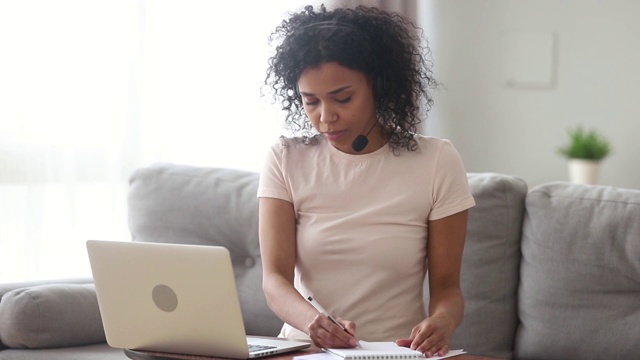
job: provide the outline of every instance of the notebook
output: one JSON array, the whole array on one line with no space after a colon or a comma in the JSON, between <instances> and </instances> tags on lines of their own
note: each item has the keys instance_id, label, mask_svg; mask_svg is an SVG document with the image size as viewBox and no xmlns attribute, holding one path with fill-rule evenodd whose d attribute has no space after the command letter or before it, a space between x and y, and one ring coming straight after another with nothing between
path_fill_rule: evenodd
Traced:
<instances>
[{"instance_id":1,"label":"notebook","mask_svg":"<svg viewBox=\"0 0 640 360\"><path fill-rule=\"evenodd\" d=\"M310 346L309 342L250 337L246 335L229 252L226 248L214 246L89 240L86 244L107 342L111 347L144 351L242 359L258 357L302 349ZM249 352L249 346L254 344L260 349Z\"/></svg>"},{"instance_id":2,"label":"notebook","mask_svg":"<svg viewBox=\"0 0 640 360\"><path fill-rule=\"evenodd\" d=\"M442 359L459 355L464 354L464 350L452 350L444 356L437 356L428 358L422 353L406 347L399 346L394 342L374 342L360 341L362 348L352 348L340 349L336 348L322 349L335 357L347 360L372 360L415 359ZM304 360L305 357L296 357L296 359Z\"/></svg>"}]
</instances>

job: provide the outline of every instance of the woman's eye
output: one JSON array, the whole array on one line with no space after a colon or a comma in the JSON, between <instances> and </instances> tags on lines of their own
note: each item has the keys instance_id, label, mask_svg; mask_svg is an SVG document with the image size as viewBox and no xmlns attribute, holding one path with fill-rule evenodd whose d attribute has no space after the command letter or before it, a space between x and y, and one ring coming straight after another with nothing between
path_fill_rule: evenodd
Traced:
<instances>
[{"instance_id":1,"label":"woman's eye","mask_svg":"<svg viewBox=\"0 0 640 360\"><path fill-rule=\"evenodd\" d=\"M318 104L319 101L317 100L305 100L305 103L303 103L307 106L313 106L317 104Z\"/></svg>"},{"instance_id":2,"label":"woman's eye","mask_svg":"<svg viewBox=\"0 0 640 360\"><path fill-rule=\"evenodd\" d=\"M337 99L335 100L339 103L343 103L341 104L347 103L351 100L351 96L350 96L348 97L347 97L343 99Z\"/></svg>"}]
</instances>

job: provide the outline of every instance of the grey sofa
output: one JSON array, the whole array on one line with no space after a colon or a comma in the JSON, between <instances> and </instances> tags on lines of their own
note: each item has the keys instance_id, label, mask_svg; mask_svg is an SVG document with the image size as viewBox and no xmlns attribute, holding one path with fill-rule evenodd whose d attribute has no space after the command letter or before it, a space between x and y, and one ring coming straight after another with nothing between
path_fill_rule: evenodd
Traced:
<instances>
[{"instance_id":1,"label":"grey sofa","mask_svg":"<svg viewBox=\"0 0 640 360\"><path fill-rule=\"evenodd\" d=\"M462 270L462 286L466 300L465 319L453 337L452 348L463 348L472 354L521 359L640 359L640 191L600 186L574 185L560 182L540 185L529 190L525 182L512 176L490 173L475 173L467 176L478 206L471 209ZM231 251L247 333L259 335L276 335L282 323L266 306L261 290L261 266L257 236L257 189L258 174L239 170L194 167L171 164L156 164L136 171L131 177L128 202L130 227L133 241L171 242L225 246ZM106 345L91 278L74 280L0 285L0 359L63 359L104 360L127 359L123 352Z\"/></svg>"}]
</instances>

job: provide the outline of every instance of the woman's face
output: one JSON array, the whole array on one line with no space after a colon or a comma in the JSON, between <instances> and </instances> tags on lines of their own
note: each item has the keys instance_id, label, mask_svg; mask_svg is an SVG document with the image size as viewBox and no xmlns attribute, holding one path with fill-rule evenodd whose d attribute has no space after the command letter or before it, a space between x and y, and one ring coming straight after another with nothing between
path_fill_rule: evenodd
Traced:
<instances>
[{"instance_id":1,"label":"woman's face","mask_svg":"<svg viewBox=\"0 0 640 360\"><path fill-rule=\"evenodd\" d=\"M298 89L302 97L304 109L314 128L335 147L343 152L352 154L373 152L383 146L386 142L381 136L376 118L374 94L371 82L364 73L347 68L334 62L322 64L316 68L309 67L302 72L298 81ZM366 135L372 127L376 127L368 134L369 143L363 151L355 152L352 147L352 143L359 134Z\"/></svg>"}]
</instances>

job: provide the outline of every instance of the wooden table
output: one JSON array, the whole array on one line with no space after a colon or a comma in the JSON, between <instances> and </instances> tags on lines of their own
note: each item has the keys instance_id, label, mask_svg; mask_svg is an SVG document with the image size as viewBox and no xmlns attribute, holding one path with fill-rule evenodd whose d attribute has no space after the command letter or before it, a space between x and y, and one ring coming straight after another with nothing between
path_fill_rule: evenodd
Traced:
<instances>
[{"instance_id":1,"label":"wooden table","mask_svg":"<svg viewBox=\"0 0 640 360\"><path fill-rule=\"evenodd\" d=\"M137 360L174 360L178 359L191 360L220 360L223 358L218 358L206 356L189 355L181 354L172 354L143 351L136 351L126 349L125 353L130 359ZM266 360L292 360L296 356L308 355L321 352L321 350L312 345L309 349L282 354L269 356L264 358ZM449 358L453 360L500 360L495 358L465 354L464 354Z\"/></svg>"}]
</instances>

